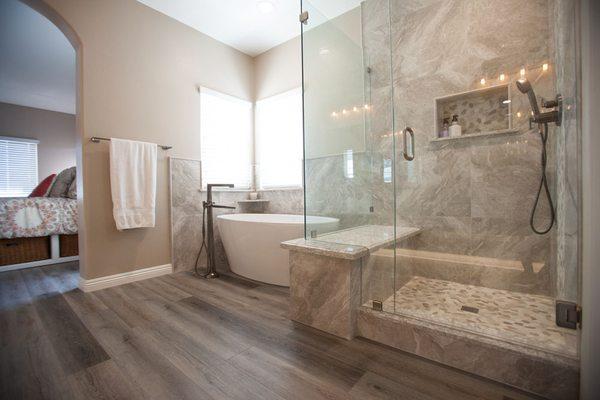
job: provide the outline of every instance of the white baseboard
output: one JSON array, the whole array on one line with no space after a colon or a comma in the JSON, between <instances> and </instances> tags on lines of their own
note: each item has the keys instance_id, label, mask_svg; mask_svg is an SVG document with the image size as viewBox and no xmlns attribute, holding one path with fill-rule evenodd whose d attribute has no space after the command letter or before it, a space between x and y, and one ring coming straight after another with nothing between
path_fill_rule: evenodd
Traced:
<instances>
[{"instance_id":1,"label":"white baseboard","mask_svg":"<svg viewBox=\"0 0 600 400\"><path fill-rule=\"evenodd\" d=\"M121 285L150 278L156 277L172 273L173 268L171 264L162 265L140 269L128 272L92 279L84 279L80 276L79 283L79 288L84 292L90 292L102 289Z\"/></svg>"},{"instance_id":2,"label":"white baseboard","mask_svg":"<svg viewBox=\"0 0 600 400\"><path fill-rule=\"evenodd\" d=\"M79 256L71 256L65 257L53 258L35 261L16 264L6 265L0 267L0 272L3 272L22 269L38 267L55 264L77 261L79 260Z\"/></svg>"}]
</instances>

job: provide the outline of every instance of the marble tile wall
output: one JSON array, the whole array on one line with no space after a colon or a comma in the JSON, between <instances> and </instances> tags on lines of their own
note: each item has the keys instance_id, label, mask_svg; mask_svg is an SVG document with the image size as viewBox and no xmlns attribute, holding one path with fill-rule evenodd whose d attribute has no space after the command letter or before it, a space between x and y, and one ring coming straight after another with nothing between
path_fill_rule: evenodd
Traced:
<instances>
[{"instance_id":1,"label":"marble tile wall","mask_svg":"<svg viewBox=\"0 0 600 400\"><path fill-rule=\"evenodd\" d=\"M353 260L326 256L290 250L290 319L347 339L351 339L355 337L356 315L360 306L360 259Z\"/></svg>"},{"instance_id":2,"label":"marble tile wall","mask_svg":"<svg viewBox=\"0 0 600 400\"><path fill-rule=\"evenodd\" d=\"M556 174L557 239L556 246L557 257L556 278L556 296L561 299L578 302L579 254L578 250L580 227L579 199L580 181L580 165L579 150L581 143L577 101L578 97L577 80L578 75L576 31L575 23L576 17L576 0L555 0L552 7L549 11L556 19L554 25L555 56L557 84L557 90L565 100L565 105L562 123L557 135L556 148L557 169Z\"/></svg>"},{"instance_id":3,"label":"marble tile wall","mask_svg":"<svg viewBox=\"0 0 600 400\"><path fill-rule=\"evenodd\" d=\"M340 229L343 229L368 224L372 217L370 211L372 196L370 191L372 178L370 164L370 157L366 152L353 153L354 169L353 167L354 176L350 178L344 175L344 158L342 154L306 160L305 169L307 215L326 216L340 219Z\"/></svg>"},{"instance_id":4,"label":"marble tile wall","mask_svg":"<svg viewBox=\"0 0 600 400\"><path fill-rule=\"evenodd\" d=\"M171 193L171 239L173 268L175 272L193 269L194 263L201 244L202 201L204 200L200 191L200 182L201 170L199 161L174 158L170 157Z\"/></svg>"},{"instance_id":5,"label":"marble tile wall","mask_svg":"<svg viewBox=\"0 0 600 400\"><path fill-rule=\"evenodd\" d=\"M546 270L532 287L532 292L554 295L556 276L556 229L546 236L535 235L529 227L529 217L539 182L541 145L537 131L528 129L527 116L530 109L526 98L513 87L521 67L525 65L538 97L552 98L556 91L555 41L553 37L553 2L544 0L470 1L465 0L417 1L390 0L390 10L387 0L363 1L363 47L372 72L364 90L371 98L372 112L367 131L373 166L381 165L396 150L396 193L394 202L393 186L382 181L380 169L372 168L371 187L365 191L371 194L375 210L372 223L383 224L395 220L398 224L424 227L422 235L400 246L415 249L521 261L526 267L533 262L544 262ZM437 131L433 115L435 98L482 87L479 79L486 78L486 85L498 84L502 72L512 86L512 125L522 131L519 135L468 139L451 142L430 143ZM408 125L415 131L416 157L411 163L402 159L401 129ZM556 153L557 129L552 128L550 134L548 174L554 198L557 190ZM548 223L549 205L543 201L536 215L536 224L541 227ZM390 139L392 97L397 135ZM550 63L550 70L542 74L542 63ZM391 28L388 17L391 9Z\"/></svg>"},{"instance_id":6,"label":"marble tile wall","mask_svg":"<svg viewBox=\"0 0 600 400\"><path fill-rule=\"evenodd\" d=\"M202 201L206 199L206 192L200 190L201 186L201 161L175 158L171 157L170 162L171 186L171 228L172 260L175 272L193 270L197 255L202 242ZM266 213L280 213L303 214L303 193L301 189L294 190L274 190L260 191L258 196L270 200L265 210ZM215 191L212 199L219 204L236 205L238 200L247 199L248 191ZM217 270L228 270L229 266L219 232L217 223L214 223ZM206 268L206 254L204 251L197 264L201 268ZM233 211L219 209L214 209L214 216ZM239 209L232 212L240 212Z\"/></svg>"}]
</instances>

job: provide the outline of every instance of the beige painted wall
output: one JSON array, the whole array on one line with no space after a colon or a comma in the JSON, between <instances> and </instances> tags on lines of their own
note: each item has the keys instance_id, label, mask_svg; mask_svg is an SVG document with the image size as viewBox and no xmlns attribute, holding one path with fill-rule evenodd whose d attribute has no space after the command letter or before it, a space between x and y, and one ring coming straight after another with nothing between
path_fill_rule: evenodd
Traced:
<instances>
[{"instance_id":1,"label":"beige painted wall","mask_svg":"<svg viewBox=\"0 0 600 400\"><path fill-rule=\"evenodd\" d=\"M298 36L267 51L259 55L254 58L254 88L255 100L259 100L282 93L288 90L301 86L302 82L301 57L301 46L300 37Z\"/></svg>"},{"instance_id":2,"label":"beige painted wall","mask_svg":"<svg viewBox=\"0 0 600 400\"><path fill-rule=\"evenodd\" d=\"M198 159L200 155L200 139L199 98L195 87L199 84L249 100L253 99L253 59L134 0L43 0L71 26L81 41L80 62L80 123L83 134L82 163L84 190L84 224L85 228L82 276L87 279L170 263L170 240L168 170L167 155ZM156 227L151 229L137 229L120 232L115 229L110 192L108 147L106 143L89 143L90 136L120 137L172 145L173 149L159 154L156 208Z\"/></svg>"},{"instance_id":3,"label":"beige painted wall","mask_svg":"<svg viewBox=\"0 0 600 400\"><path fill-rule=\"evenodd\" d=\"M35 139L39 140L38 149L38 172L40 181L52 173L58 173L64 169L75 165L76 138L75 115L44 110L5 103L0 103L0 136L6 136Z\"/></svg>"}]
</instances>

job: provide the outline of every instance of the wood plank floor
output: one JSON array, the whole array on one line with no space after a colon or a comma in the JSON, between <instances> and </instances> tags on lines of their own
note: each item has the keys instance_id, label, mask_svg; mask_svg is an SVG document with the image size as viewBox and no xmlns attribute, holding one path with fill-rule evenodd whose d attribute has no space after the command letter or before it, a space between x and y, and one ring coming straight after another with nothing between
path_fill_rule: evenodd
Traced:
<instances>
[{"instance_id":1,"label":"wood plank floor","mask_svg":"<svg viewBox=\"0 0 600 400\"><path fill-rule=\"evenodd\" d=\"M535 398L518 391L361 339L346 341L293 323L287 319L288 293L286 289L254 283L231 275L209 281L198 279L190 273L179 273L86 294L77 289L78 272L76 263L0 273L0 399L252 399L377 399L460 400L477 399L518 400Z\"/></svg>"}]
</instances>

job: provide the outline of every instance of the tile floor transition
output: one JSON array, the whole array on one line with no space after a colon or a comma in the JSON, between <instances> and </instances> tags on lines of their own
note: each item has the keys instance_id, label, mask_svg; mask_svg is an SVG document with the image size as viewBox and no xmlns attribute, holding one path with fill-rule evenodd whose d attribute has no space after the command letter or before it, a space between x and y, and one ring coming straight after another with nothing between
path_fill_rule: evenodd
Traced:
<instances>
[{"instance_id":1,"label":"tile floor transition","mask_svg":"<svg viewBox=\"0 0 600 400\"><path fill-rule=\"evenodd\" d=\"M383 304L384 311L417 318L492 337L509 342L522 344L556 354L573 358L577 357L577 338L576 331L558 327L555 323L554 299L544 296L519 293L415 276L396 292L396 296L390 296ZM462 306L478 309L477 313L461 310Z\"/></svg>"}]
</instances>

